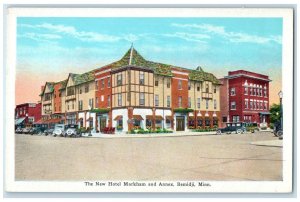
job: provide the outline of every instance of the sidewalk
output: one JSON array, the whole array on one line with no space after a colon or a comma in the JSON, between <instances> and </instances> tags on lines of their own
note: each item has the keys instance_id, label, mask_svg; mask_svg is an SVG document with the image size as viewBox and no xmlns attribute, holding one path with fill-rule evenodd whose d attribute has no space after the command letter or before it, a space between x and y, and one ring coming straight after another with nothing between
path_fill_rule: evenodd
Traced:
<instances>
[{"instance_id":1,"label":"sidewalk","mask_svg":"<svg viewBox=\"0 0 300 202\"><path fill-rule=\"evenodd\" d=\"M136 138L161 137L173 137L192 136L201 136L212 135L216 135L216 131L211 131L213 132L182 132L164 133L160 133L142 134L125 134L123 133L109 134L93 133L92 136L83 135L82 137L93 138Z\"/></svg>"}]
</instances>

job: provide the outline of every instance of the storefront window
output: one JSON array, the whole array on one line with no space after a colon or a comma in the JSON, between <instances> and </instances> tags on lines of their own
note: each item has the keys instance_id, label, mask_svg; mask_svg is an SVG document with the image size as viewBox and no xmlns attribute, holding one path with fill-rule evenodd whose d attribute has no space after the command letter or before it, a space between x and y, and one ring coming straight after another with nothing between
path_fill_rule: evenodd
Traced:
<instances>
[{"instance_id":1,"label":"storefront window","mask_svg":"<svg viewBox=\"0 0 300 202\"><path fill-rule=\"evenodd\" d=\"M207 119L205 121L205 126L210 126L210 121L211 120Z\"/></svg>"}]
</instances>

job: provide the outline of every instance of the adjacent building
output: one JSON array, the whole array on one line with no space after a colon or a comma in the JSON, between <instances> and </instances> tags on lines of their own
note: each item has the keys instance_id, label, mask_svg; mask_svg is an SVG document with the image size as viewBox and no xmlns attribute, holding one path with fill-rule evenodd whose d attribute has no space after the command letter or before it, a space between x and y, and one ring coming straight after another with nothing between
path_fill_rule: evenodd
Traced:
<instances>
[{"instance_id":1,"label":"adjacent building","mask_svg":"<svg viewBox=\"0 0 300 202\"><path fill-rule=\"evenodd\" d=\"M231 122L237 122L241 121L246 122L252 122L260 124L261 127L265 127L269 126L270 121L269 104L269 82L271 81L267 75L260 74L243 70L239 70L235 71L230 71L227 76L219 80L222 84L221 89L221 109L222 123Z\"/></svg>"},{"instance_id":2,"label":"adjacent building","mask_svg":"<svg viewBox=\"0 0 300 202\"><path fill-rule=\"evenodd\" d=\"M15 126L18 127L30 126L41 119L41 103L26 103L22 104L16 105L15 112Z\"/></svg>"},{"instance_id":3,"label":"adjacent building","mask_svg":"<svg viewBox=\"0 0 300 202\"><path fill-rule=\"evenodd\" d=\"M71 124L77 124L81 127L92 128L98 131L102 131L106 127L114 127L121 131L125 132L137 128L151 129L164 128L179 131L184 131L192 128L207 127L219 127L221 118L220 109L220 82L213 74L205 72L200 66L194 70L145 60L132 46L120 60L83 74L76 74L70 73L67 79L59 82L47 82L42 88L41 98L42 102L42 115L44 121Z\"/></svg>"}]
</instances>

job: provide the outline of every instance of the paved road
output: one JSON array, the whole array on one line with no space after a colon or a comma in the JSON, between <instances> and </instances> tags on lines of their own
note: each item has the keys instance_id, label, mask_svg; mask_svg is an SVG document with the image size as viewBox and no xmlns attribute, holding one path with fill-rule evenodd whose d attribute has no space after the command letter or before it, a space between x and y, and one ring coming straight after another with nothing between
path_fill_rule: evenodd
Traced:
<instances>
[{"instance_id":1,"label":"paved road","mask_svg":"<svg viewBox=\"0 0 300 202\"><path fill-rule=\"evenodd\" d=\"M282 147L275 147L257 146L249 143L256 141L276 140L272 133L264 132L265 133L221 135L173 137L143 138L115 138L111 139L99 138L64 138L44 136L16 135L16 180L129 180L234 180L282 180Z\"/></svg>"}]
</instances>

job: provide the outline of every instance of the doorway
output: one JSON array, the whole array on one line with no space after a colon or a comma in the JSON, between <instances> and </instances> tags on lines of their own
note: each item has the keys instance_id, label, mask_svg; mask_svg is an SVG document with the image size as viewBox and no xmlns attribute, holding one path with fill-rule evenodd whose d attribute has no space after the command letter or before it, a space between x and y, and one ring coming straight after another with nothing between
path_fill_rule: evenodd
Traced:
<instances>
[{"instance_id":1,"label":"doorway","mask_svg":"<svg viewBox=\"0 0 300 202\"><path fill-rule=\"evenodd\" d=\"M100 131L103 131L106 126L106 117L100 117Z\"/></svg>"},{"instance_id":2,"label":"doorway","mask_svg":"<svg viewBox=\"0 0 300 202\"><path fill-rule=\"evenodd\" d=\"M184 131L185 129L185 117L183 116L176 116L176 131Z\"/></svg>"}]
</instances>

